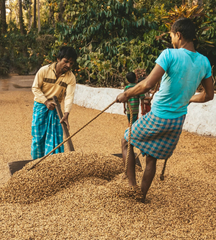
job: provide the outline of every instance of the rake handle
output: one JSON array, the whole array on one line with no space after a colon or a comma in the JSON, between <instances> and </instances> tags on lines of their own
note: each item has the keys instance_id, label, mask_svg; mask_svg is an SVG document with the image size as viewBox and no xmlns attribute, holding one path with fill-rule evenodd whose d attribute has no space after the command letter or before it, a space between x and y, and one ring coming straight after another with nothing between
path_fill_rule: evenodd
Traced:
<instances>
[{"instance_id":1,"label":"rake handle","mask_svg":"<svg viewBox=\"0 0 216 240\"><path fill-rule=\"evenodd\" d=\"M56 108L57 112L58 115L60 120L62 119L63 115L59 102L56 96L55 97L54 95L53 100L56 104ZM69 129L68 131L67 124L64 122L61 123L61 124L66 138L70 136ZM70 138L67 143L68 145L68 147L70 151L74 151L75 150L72 142Z\"/></svg>"}]
</instances>

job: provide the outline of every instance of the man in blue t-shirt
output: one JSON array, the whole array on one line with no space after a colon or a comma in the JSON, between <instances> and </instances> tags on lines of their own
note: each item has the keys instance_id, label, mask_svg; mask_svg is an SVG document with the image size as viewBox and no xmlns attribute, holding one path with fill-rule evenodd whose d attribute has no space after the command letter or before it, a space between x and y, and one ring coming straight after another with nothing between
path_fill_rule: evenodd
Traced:
<instances>
[{"instance_id":1,"label":"man in blue t-shirt","mask_svg":"<svg viewBox=\"0 0 216 240\"><path fill-rule=\"evenodd\" d=\"M186 18L180 18L172 25L170 35L174 49L167 49L162 52L156 61L155 67L145 80L141 82L134 87L129 89L125 92L118 95L116 101L119 102L127 102L128 99L141 93L145 93L161 80L159 91L155 94L153 104L150 112L137 120L132 126L131 131L131 141L129 158L127 164L127 174L130 186L136 187L135 164L135 157L133 147L134 146L140 149L143 155L146 155L146 168L143 175L141 186L144 202L149 188L155 175L157 159L167 159L172 155L180 136L187 111L187 107L190 102L202 103L213 99L214 95L213 81L211 75L211 66L208 59L195 50L193 41L195 38L195 27L191 20ZM128 143L128 128L122 140L122 151L124 164L126 160ZM202 83L204 89L201 93L194 95L200 83Z\"/></svg>"}]
</instances>

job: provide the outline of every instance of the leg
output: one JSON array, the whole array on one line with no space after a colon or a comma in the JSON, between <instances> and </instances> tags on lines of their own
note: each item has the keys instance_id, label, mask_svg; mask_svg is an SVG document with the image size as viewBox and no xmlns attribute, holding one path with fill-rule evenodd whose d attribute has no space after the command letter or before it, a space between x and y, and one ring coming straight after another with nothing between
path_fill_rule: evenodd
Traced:
<instances>
[{"instance_id":1,"label":"leg","mask_svg":"<svg viewBox=\"0 0 216 240\"><path fill-rule=\"evenodd\" d=\"M58 117L56 109L52 110L49 110L47 116L47 127L46 131L45 150L45 155L47 154L60 144L62 141L63 143L63 130L60 121L59 117ZM64 152L64 145L61 145L60 147L55 150L52 154L55 154Z\"/></svg>"},{"instance_id":2,"label":"leg","mask_svg":"<svg viewBox=\"0 0 216 240\"><path fill-rule=\"evenodd\" d=\"M155 175L156 169L156 165L157 159L153 157L148 155L146 158L146 167L143 176L141 186L141 190L143 194L143 202L145 201L146 195L150 187L152 182Z\"/></svg>"},{"instance_id":3,"label":"leg","mask_svg":"<svg viewBox=\"0 0 216 240\"><path fill-rule=\"evenodd\" d=\"M45 152L45 143L47 124L46 125L47 119L47 114L48 110L45 105L40 103L34 102L33 112L32 125L31 131L32 137L31 151L31 155L33 160L39 158L43 157Z\"/></svg>"},{"instance_id":4,"label":"leg","mask_svg":"<svg viewBox=\"0 0 216 240\"><path fill-rule=\"evenodd\" d=\"M136 186L136 182L135 169L135 156L134 152L133 147L134 146L130 145L130 152L128 160L127 169L127 176L129 180L129 185L132 186ZM121 142L122 144L122 153L124 165L125 167L127 155L128 145L128 143L123 137Z\"/></svg>"},{"instance_id":5,"label":"leg","mask_svg":"<svg viewBox=\"0 0 216 240\"><path fill-rule=\"evenodd\" d=\"M164 178L164 174L166 166L166 165L168 158L166 158L164 162L164 164L161 175L160 174L160 178L163 182Z\"/></svg>"}]
</instances>

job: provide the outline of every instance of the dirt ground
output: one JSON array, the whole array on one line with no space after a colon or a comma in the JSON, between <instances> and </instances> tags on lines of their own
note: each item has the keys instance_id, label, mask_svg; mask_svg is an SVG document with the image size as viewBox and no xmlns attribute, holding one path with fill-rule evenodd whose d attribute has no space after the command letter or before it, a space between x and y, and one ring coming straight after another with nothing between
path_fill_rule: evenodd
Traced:
<instances>
[{"instance_id":1,"label":"dirt ground","mask_svg":"<svg viewBox=\"0 0 216 240\"><path fill-rule=\"evenodd\" d=\"M201 136L183 131L176 149L173 155L168 161L164 181L160 181L160 174L163 167L163 160L158 161L156 176L149 191L146 204L141 203L134 193L127 188L127 180L122 180L122 173L119 174L116 170L122 163L120 158L115 158L104 161L105 166L111 160L110 171L114 173L108 178L100 174L95 173L96 167L93 175L85 174L86 163L74 165L80 172L81 176L53 194L31 203L16 203L0 200L0 240L17 239L116 239L216 239L216 162L215 158L216 146L216 138ZM0 191L4 192L10 178L7 162L25 160L31 159L30 153L31 139L31 125L33 102L33 95L29 89L16 91L0 91ZM71 139L76 152L90 155L96 153L106 157L115 154L121 153L120 141L127 126L126 116L104 113ZM97 115L99 111L74 105L70 117L70 133L72 134ZM137 180L139 186L142 175L142 171L137 171ZM139 157L143 168L145 167L145 158ZM95 166L89 162L88 169ZM67 159L67 155L62 154L62 159ZM65 154L69 154L65 144ZM57 165L53 171L58 171ZM53 182L57 187L58 182Z\"/></svg>"}]
</instances>

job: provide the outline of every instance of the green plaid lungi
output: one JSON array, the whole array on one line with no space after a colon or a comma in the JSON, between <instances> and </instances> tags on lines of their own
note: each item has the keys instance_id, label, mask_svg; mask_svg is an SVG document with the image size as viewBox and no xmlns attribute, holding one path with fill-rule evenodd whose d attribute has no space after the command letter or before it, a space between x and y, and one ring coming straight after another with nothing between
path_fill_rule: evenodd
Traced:
<instances>
[{"instance_id":1,"label":"green plaid lungi","mask_svg":"<svg viewBox=\"0 0 216 240\"><path fill-rule=\"evenodd\" d=\"M40 158L44 156L51 151L62 142L63 142L63 131L56 109L52 110L48 109L45 104L39 103L35 101L34 103L33 110L32 128L31 132L32 136L31 153L32 159L35 159ZM64 152L64 146L62 145L53 152L53 154L60 153Z\"/></svg>"},{"instance_id":2,"label":"green plaid lungi","mask_svg":"<svg viewBox=\"0 0 216 240\"><path fill-rule=\"evenodd\" d=\"M169 158L172 154L176 146L180 136L185 118L185 115L178 118L170 119L166 119L160 118L156 116L151 112L150 112L145 115L141 117L132 125L131 130L131 145L132 145L141 150L143 156L147 154L157 159L165 159ZM125 131L124 138L128 141L129 128Z\"/></svg>"}]
</instances>

